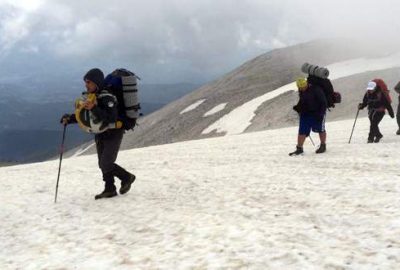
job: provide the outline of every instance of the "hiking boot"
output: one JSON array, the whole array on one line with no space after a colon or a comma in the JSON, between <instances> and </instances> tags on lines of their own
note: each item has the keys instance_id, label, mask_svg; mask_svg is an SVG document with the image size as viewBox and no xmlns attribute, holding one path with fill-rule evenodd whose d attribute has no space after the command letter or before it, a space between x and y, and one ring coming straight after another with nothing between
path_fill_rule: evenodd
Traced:
<instances>
[{"instance_id":1,"label":"hiking boot","mask_svg":"<svg viewBox=\"0 0 400 270\"><path fill-rule=\"evenodd\" d=\"M369 139L368 138L367 143L373 143L374 142L373 139Z\"/></svg>"},{"instance_id":2,"label":"hiking boot","mask_svg":"<svg viewBox=\"0 0 400 270\"><path fill-rule=\"evenodd\" d=\"M116 191L116 188L114 184L110 185L106 183L106 185L104 191L102 193L95 195L95 200L106 198L110 198L118 195Z\"/></svg>"},{"instance_id":3,"label":"hiking boot","mask_svg":"<svg viewBox=\"0 0 400 270\"><path fill-rule=\"evenodd\" d=\"M377 135L375 138L374 143L379 143L379 142L383 136L384 135Z\"/></svg>"},{"instance_id":4,"label":"hiking boot","mask_svg":"<svg viewBox=\"0 0 400 270\"><path fill-rule=\"evenodd\" d=\"M321 143L319 147L316 151L317 155L318 154L326 152L326 144L325 143Z\"/></svg>"},{"instance_id":5,"label":"hiking boot","mask_svg":"<svg viewBox=\"0 0 400 270\"><path fill-rule=\"evenodd\" d=\"M128 192L130 189L132 184L135 180L136 179L135 175L131 174L129 179L124 181L121 181L121 186L120 191L119 189L120 194L124 194Z\"/></svg>"},{"instance_id":6,"label":"hiking boot","mask_svg":"<svg viewBox=\"0 0 400 270\"><path fill-rule=\"evenodd\" d=\"M109 198L114 197L118 195L116 191L117 190L112 191L108 191L104 190L102 193L95 195L95 200L106 198Z\"/></svg>"},{"instance_id":7,"label":"hiking boot","mask_svg":"<svg viewBox=\"0 0 400 270\"><path fill-rule=\"evenodd\" d=\"M399 128L396 133L396 135L400 135L400 128Z\"/></svg>"},{"instance_id":8,"label":"hiking boot","mask_svg":"<svg viewBox=\"0 0 400 270\"><path fill-rule=\"evenodd\" d=\"M296 146L296 151L289 153L289 156L293 156L300 155L304 153L303 150L303 148L298 146Z\"/></svg>"}]
</instances>

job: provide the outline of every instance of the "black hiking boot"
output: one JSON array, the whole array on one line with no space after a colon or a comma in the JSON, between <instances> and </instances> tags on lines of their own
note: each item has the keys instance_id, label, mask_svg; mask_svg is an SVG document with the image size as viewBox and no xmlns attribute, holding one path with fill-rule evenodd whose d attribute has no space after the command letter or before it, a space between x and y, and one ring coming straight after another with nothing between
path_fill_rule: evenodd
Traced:
<instances>
[{"instance_id":1,"label":"black hiking boot","mask_svg":"<svg viewBox=\"0 0 400 270\"><path fill-rule=\"evenodd\" d=\"M121 186L120 191L119 189L120 194L124 194L128 192L130 189L132 184L135 180L136 179L135 175L131 174L129 179L124 181L121 181Z\"/></svg>"},{"instance_id":2,"label":"black hiking boot","mask_svg":"<svg viewBox=\"0 0 400 270\"><path fill-rule=\"evenodd\" d=\"M316 151L317 155L318 154L326 152L326 144L325 143L321 143L319 147Z\"/></svg>"},{"instance_id":3,"label":"black hiking boot","mask_svg":"<svg viewBox=\"0 0 400 270\"><path fill-rule=\"evenodd\" d=\"M377 135L375 138L374 143L380 143L378 142L382 139L383 135Z\"/></svg>"},{"instance_id":4,"label":"black hiking boot","mask_svg":"<svg viewBox=\"0 0 400 270\"><path fill-rule=\"evenodd\" d=\"M104 190L102 193L95 195L95 200L106 198L109 198L114 197L118 195L116 191L117 190L112 191L108 191Z\"/></svg>"},{"instance_id":5,"label":"black hiking boot","mask_svg":"<svg viewBox=\"0 0 400 270\"><path fill-rule=\"evenodd\" d=\"M296 151L289 153L289 156L295 156L300 155L304 153L303 150L303 148L298 146L296 146Z\"/></svg>"},{"instance_id":6,"label":"black hiking boot","mask_svg":"<svg viewBox=\"0 0 400 270\"><path fill-rule=\"evenodd\" d=\"M107 182L104 191L102 193L95 195L95 200L106 198L109 198L114 197L118 195L116 191L116 188L114 184L110 185L108 185Z\"/></svg>"},{"instance_id":7,"label":"black hiking boot","mask_svg":"<svg viewBox=\"0 0 400 270\"><path fill-rule=\"evenodd\" d=\"M399 128L396 133L396 135L400 135L400 128Z\"/></svg>"}]
</instances>

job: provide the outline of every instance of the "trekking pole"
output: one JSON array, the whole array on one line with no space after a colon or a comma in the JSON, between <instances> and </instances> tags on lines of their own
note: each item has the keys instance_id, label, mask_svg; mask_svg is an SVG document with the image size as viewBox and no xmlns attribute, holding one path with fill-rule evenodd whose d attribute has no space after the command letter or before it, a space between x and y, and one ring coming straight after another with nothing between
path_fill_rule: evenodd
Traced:
<instances>
[{"instance_id":1,"label":"trekking pole","mask_svg":"<svg viewBox=\"0 0 400 270\"><path fill-rule=\"evenodd\" d=\"M315 146L315 144L310 134L309 137L309 138L313 146Z\"/></svg>"},{"instance_id":2,"label":"trekking pole","mask_svg":"<svg viewBox=\"0 0 400 270\"><path fill-rule=\"evenodd\" d=\"M66 124L64 124L63 132L62 141L60 149L60 154L59 165L57 181L56 186L55 194L55 198L54 203L58 202L57 201L57 198L59 182L61 168L61 164L64 150L64 145L66 130Z\"/></svg>"},{"instance_id":3,"label":"trekking pole","mask_svg":"<svg viewBox=\"0 0 400 270\"><path fill-rule=\"evenodd\" d=\"M351 135L349 139L349 142L348 143L350 144L354 130L356 123L359 113L360 109L358 109L357 112L353 126L351 133Z\"/></svg>"}]
</instances>

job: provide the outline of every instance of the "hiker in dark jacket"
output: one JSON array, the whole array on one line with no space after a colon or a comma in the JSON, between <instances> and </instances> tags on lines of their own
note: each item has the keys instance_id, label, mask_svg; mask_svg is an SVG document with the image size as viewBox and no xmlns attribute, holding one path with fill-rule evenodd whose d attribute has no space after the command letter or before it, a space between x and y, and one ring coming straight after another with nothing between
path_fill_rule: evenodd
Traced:
<instances>
[{"instance_id":1,"label":"hiker in dark jacket","mask_svg":"<svg viewBox=\"0 0 400 270\"><path fill-rule=\"evenodd\" d=\"M398 97L398 101L399 101L398 103L396 117L397 123L399 128L398 129L396 133L398 135L400 135L400 82L398 82L394 88L395 91L399 94Z\"/></svg>"},{"instance_id":2,"label":"hiker in dark jacket","mask_svg":"<svg viewBox=\"0 0 400 270\"><path fill-rule=\"evenodd\" d=\"M135 179L135 175L130 173L115 163L123 137L124 129L120 128L111 128L95 135L95 139L98 158L98 163L103 175L103 180L105 183L104 191L94 197L97 199L115 197L117 194L116 188L114 184L114 175L121 180L120 194L124 194L130 190L131 186ZM107 125L111 123L116 123L118 114L117 105L117 101L115 97L103 89L103 85L104 77L103 72L99 69L95 68L88 71L84 77L85 85L88 93L94 93L97 97L95 101L86 100L83 105L85 109L90 110L92 114L97 121L101 121L103 125ZM77 123L76 114L65 114L60 121L65 125L75 123Z\"/></svg>"},{"instance_id":3,"label":"hiker in dark jacket","mask_svg":"<svg viewBox=\"0 0 400 270\"><path fill-rule=\"evenodd\" d=\"M311 84L304 78L299 78L296 82L299 92L299 103L292 108L299 113L300 119L299 130L296 151L289 154L290 156L303 154L303 146L305 139L309 136L311 131L319 133L320 145L316 152L317 154L326 152L326 138L325 121L327 106L326 96L321 88L315 84Z\"/></svg>"},{"instance_id":4,"label":"hiker in dark jacket","mask_svg":"<svg viewBox=\"0 0 400 270\"><path fill-rule=\"evenodd\" d=\"M383 84L381 86L374 80L368 83L367 87L367 91L364 96L362 101L357 108L361 110L368 106L368 115L370 122L370 129L368 137L367 143L377 143L381 140L383 136L380 131L378 126L385 114L385 110L388 110L390 117L394 118L394 113L392 107L390 103L390 98L388 92L386 93L387 88L384 82L380 80ZM386 88L386 90L383 90L382 87Z\"/></svg>"}]
</instances>

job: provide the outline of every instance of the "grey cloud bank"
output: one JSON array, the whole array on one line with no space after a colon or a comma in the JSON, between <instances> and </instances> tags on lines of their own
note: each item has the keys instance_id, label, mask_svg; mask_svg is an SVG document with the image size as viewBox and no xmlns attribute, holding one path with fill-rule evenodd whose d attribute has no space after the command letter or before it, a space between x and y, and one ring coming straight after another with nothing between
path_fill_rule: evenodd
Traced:
<instances>
[{"instance_id":1,"label":"grey cloud bank","mask_svg":"<svg viewBox=\"0 0 400 270\"><path fill-rule=\"evenodd\" d=\"M43 0L21 0L15 5L14 1L0 0L0 59L3 63L2 73L15 72L24 63L28 69L48 71L79 70L94 66L112 69L114 67L125 66L133 69L149 82L203 81L212 79L230 70L253 57L272 49L320 38L330 38L339 36L350 37L359 36L364 38L366 43L381 42L399 44L397 35L400 28L400 4L396 1L341 1L330 2L310 0L298 1L224 0L214 1L154 0L145 2L121 0L115 2L100 0L75 1Z\"/></svg>"}]
</instances>

